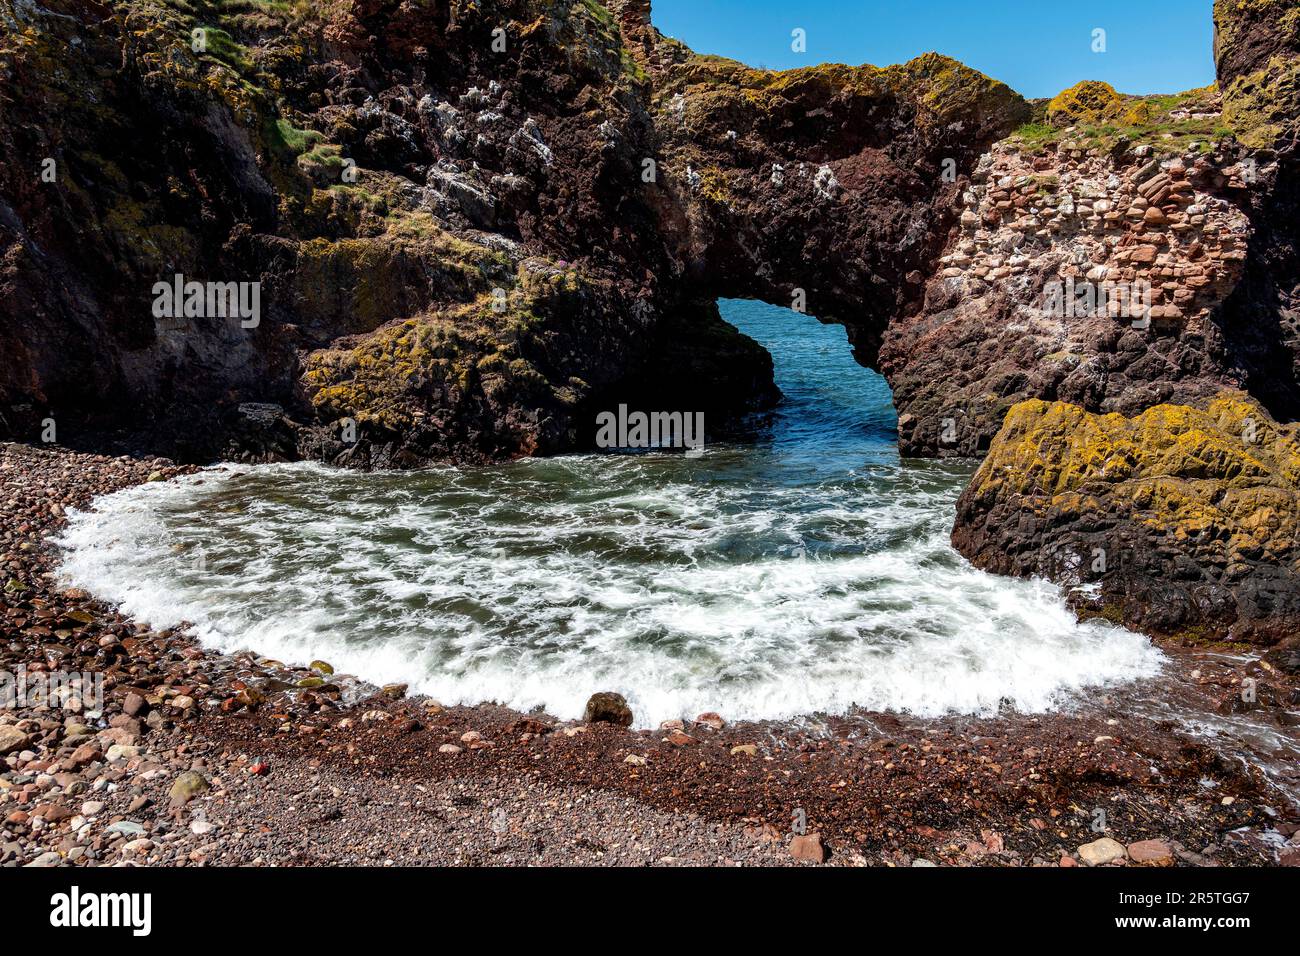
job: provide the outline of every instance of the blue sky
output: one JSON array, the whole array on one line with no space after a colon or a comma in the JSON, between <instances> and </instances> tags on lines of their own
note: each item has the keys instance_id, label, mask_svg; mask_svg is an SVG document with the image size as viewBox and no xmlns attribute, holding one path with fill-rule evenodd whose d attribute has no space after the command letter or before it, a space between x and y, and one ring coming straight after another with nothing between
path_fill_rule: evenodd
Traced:
<instances>
[{"instance_id":1,"label":"blue sky","mask_svg":"<svg viewBox=\"0 0 1300 956\"><path fill-rule=\"evenodd\" d=\"M1103 79L1125 93L1178 92L1213 82L1211 0L653 0L653 22L661 31L684 42L698 52L727 56L752 65L778 69L828 62L887 64L902 62L931 49L952 56L1032 97L1051 96L1083 79ZM791 51L791 31L797 27L807 31L807 53ZM1092 52L1094 28L1106 29L1106 53Z\"/></svg>"}]
</instances>

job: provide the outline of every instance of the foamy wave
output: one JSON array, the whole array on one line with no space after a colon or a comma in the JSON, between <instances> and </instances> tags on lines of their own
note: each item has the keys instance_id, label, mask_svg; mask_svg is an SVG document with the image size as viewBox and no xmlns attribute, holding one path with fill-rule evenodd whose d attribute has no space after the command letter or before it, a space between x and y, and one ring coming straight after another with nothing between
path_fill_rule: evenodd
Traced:
<instances>
[{"instance_id":1,"label":"foamy wave","mask_svg":"<svg viewBox=\"0 0 1300 956\"><path fill-rule=\"evenodd\" d=\"M1055 586L986 576L959 558L947 543L947 525L958 483L926 469L894 469L885 488L876 474L808 487L762 487L725 479L728 466L743 467L743 453L713 449L689 465L670 456L578 457L475 470L443 469L404 475L356 475L305 465L213 469L183 480L128 489L69 516L61 575L158 628L192 621L202 642L226 651L247 648L298 664L318 658L375 682L401 681L448 704L495 700L523 710L539 705L562 718L578 717L593 690L617 690L627 696L641 725L715 709L733 719L781 718L860 707L932 716L950 713L987 714L1006 704L1030 713L1060 707L1080 690L1152 676L1162 659L1143 637L1103 623L1077 624ZM699 468L724 480L682 480L681 468Z\"/></svg>"}]
</instances>

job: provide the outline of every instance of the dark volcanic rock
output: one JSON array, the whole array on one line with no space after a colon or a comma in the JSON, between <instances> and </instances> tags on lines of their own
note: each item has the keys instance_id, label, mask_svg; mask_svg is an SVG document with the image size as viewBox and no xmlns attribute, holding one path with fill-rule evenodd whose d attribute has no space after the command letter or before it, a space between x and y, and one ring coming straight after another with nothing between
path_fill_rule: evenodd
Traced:
<instances>
[{"instance_id":1,"label":"dark volcanic rock","mask_svg":"<svg viewBox=\"0 0 1300 956\"><path fill-rule=\"evenodd\" d=\"M112 432L183 459L271 460L304 455L361 466L414 466L435 458L490 459L579 448L592 442L595 412L626 400L649 408L704 412L710 429L776 400L768 355L720 321L713 300L720 295L766 297L848 325L860 359L871 364L889 317L917 295L953 216L951 199L981 151L1028 116L1028 104L1003 85L934 54L894 68L824 66L776 74L693 53L651 27L647 3L439 2L419 5L377 0L232 13L219 4L140 0L110 5L54 0L43 6L0 0L0 151L33 160L0 167L0 342L11 359L0 372L0 430L31 439L52 419L62 442ZM166 314L154 288L179 276L194 283L258 283L258 315Z\"/></svg>"},{"instance_id":2,"label":"dark volcanic rock","mask_svg":"<svg viewBox=\"0 0 1300 956\"><path fill-rule=\"evenodd\" d=\"M1271 645L1294 634L1300 625L1300 427L1275 425L1261 407L1241 394L1224 392L1202 410L1178 405L1158 405L1135 417L1093 415L1074 405L1029 401L1014 407L975 478L959 502L953 544L978 566L998 573L1044 577L1067 585L1071 602L1086 616L1098 616L1152 633L1181 636L1193 642L1225 638Z\"/></svg>"},{"instance_id":3,"label":"dark volcanic rock","mask_svg":"<svg viewBox=\"0 0 1300 956\"><path fill-rule=\"evenodd\" d=\"M1243 281L1225 305L1222 323L1229 351L1251 370L1245 385L1282 421L1300 417L1300 74L1300 8L1288 0L1217 0L1215 7L1216 38L1215 50L1219 84L1223 91L1225 118L1241 141L1255 151L1255 177L1244 194L1249 197L1253 230Z\"/></svg>"}]
</instances>

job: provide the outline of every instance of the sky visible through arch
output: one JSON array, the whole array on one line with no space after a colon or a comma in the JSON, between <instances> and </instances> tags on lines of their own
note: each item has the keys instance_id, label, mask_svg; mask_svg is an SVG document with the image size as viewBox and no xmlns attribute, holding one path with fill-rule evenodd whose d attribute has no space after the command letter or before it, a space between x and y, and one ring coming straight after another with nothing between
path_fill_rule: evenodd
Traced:
<instances>
[{"instance_id":1,"label":"sky visible through arch","mask_svg":"<svg viewBox=\"0 0 1300 956\"><path fill-rule=\"evenodd\" d=\"M653 0L653 22L661 31L684 42L698 52L727 56L754 66L782 69L832 62L886 66L932 50L951 56L1009 85L1028 98L1051 96L1083 79L1104 80L1125 94L1173 93L1206 85L1214 81L1212 0ZM791 30L806 30L807 53L791 50ZM1093 30L1106 30L1106 53L1093 52Z\"/></svg>"}]
</instances>

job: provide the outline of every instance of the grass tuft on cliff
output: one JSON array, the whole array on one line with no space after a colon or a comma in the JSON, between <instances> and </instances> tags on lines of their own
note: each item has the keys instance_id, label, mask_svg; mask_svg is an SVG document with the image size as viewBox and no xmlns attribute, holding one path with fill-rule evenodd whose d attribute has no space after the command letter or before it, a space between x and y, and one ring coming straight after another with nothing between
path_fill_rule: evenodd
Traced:
<instances>
[{"instance_id":1,"label":"grass tuft on cliff","mask_svg":"<svg viewBox=\"0 0 1300 956\"><path fill-rule=\"evenodd\" d=\"M1214 143L1233 137L1233 132L1222 114L1222 104L1215 85L1167 95L1131 96L1118 93L1106 83L1085 81L1064 91L1045 105L1041 119L1021 126L1011 137L1011 142L1026 152L1035 153L1062 146L1109 152L1122 141L1132 146L1150 145L1160 154L1183 154L1197 144L1202 151L1209 151Z\"/></svg>"}]
</instances>

